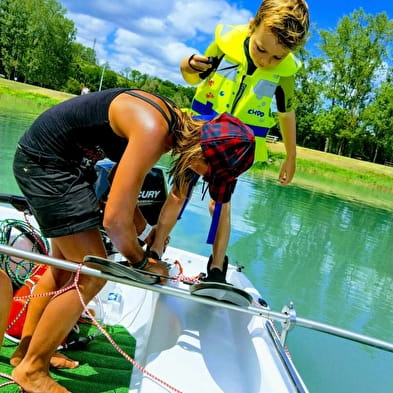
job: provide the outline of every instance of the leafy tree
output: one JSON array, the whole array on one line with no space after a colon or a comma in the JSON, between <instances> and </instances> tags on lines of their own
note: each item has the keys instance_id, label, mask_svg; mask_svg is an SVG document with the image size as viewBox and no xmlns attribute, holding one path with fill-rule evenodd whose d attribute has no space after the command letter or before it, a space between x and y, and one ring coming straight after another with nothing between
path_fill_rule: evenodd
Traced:
<instances>
[{"instance_id":1,"label":"leafy tree","mask_svg":"<svg viewBox=\"0 0 393 393\"><path fill-rule=\"evenodd\" d=\"M159 79L154 77L155 78L148 78L141 87L142 89L147 91L151 93L158 93L160 86L160 81Z\"/></svg>"},{"instance_id":2,"label":"leafy tree","mask_svg":"<svg viewBox=\"0 0 393 393\"><path fill-rule=\"evenodd\" d=\"M82 44L73 42L71 48L72 53L71 58L71 63L69 73L69 79L66 83L64 89L68 92L75 94L79 94L81 90L81 85L84 84L87 86L91 85L89 78L89 68L94 66L97 62L95 51L93 49L84 47Z\"/></svg>"},{"instance_id":3,"label":"leafy tree","mask_svg":"<svg viewBox=\"0 0 393 393\"><path fill-rule=\"evenodd\" d=\"M66 10L55 0L42 0L43 5L41 12L37 12L37 29L40 39L36 46L36 58L39 58L39 66L38 70L34 76L33 81L43 86L50 86L56 89L60 89L66 81L70 72L71 61L73 53L72 48L72 44L75 38L75 27L72 21L64 17ZM44 26L42 22L43 17L46 22Z\"/></svg>"},{"instance_id":4,"label":"leafy tree","mask_svg":"<svg viewBox=\"0 0 393 393\"><path fill-rule=\"evenodd\" d=\"M115 71L108 69L106 69L103 76L102 86L102 90L114 87L119 87L119 80L118 75Z\"/></svg>"},{"instance_id":5,"label":"leafy tree","mask_svg":"<svg viewBox=\"0 0 393 393\"><path fill-rule=\"evenodd\" d=\"M354 146L359 143L356 139L365 135L361 122L362 111L372 101L374 93L374 87L384 63L388 60L389 52L389 45L393 39L393 21L389 20L385 12L374 16L366 14L362 9L353 12L349 17L344 17L339 23L336 31L320 31L322 42L320 47L324 54L324 65L321 80L324 86L323 93L331 115L335 113L339 116L334 119L337 141L335 146L330 147L339 154L345 154L352 155ZM341 111L332 111L336 107L340 107Z\"/></svg>"},{"instance_id":6,"label":"leafy tree","mask_svg":"<svg viewBox=\"0 0 393 393\"><path fill-rule=\"evenodd\" d=\"M317 113L321 110L322 105L322 101L320 92L323 90L319 79L320 70L322 66L322 60L311 58L308 52L303 47L296 56L302 61L303 66L296 75L296 81L295 100L297 123L297 140L300 145L323 150L323 141L315 132L313 126L316 122Z\"/></svg>"},{"instance_id":7,"label":"leafy tree","mask_svg":"<svg viewBox=\"0 0 393 393\"><path fill-rule=\"evenodd\" d=\"M386 79L378 89L375 100L366 108L363 114L363 120L367 131L369 135L369 144L365 146L371 146L373 150L370 154L372 155L372 161L376 162L379 156L381 162L390 161L388 162L393 162L393 86L391 77Z\"/></svg>"},{"instance_id":8,"label":"leafy tree","mask_svg":"<svg viewBox=\"0 0 393 393\"><path fill-rule=\"evenodd\" d=\"M91 64L97 64L97 58L94 49L83 46L82 44L73 42L72 47L73 47L74 57L75 61L78 61Z\"/></svg>"},{"instance_id":9,"label":"leafy tree","mask_svg":"<svg viewBox=\"0 0 393 393\"><path fill-rule=\"evenodd\" d=\"M72 56L72 43L75 38L75 28L74 23L64 17L65 9L55 0L1 0L0 5L0 48L3 67L8 77L18 77L26 81L32 82L40 85L57 89L61 88L68 78L70 67L70 60Z\"/></svg>"},{"instance_id":10,"label":"leafy tree","mask_svg":"<svg viewBox=\"0 0 393 393\"><path fill-rule=\"evenodd\" d=\"M132 83L131 85L136 88L141 88L146 82L148 78L148 76L147 74L143 74L137 70L131 70L129 75L129 79L130 79Z\"/></svg>"},{"instance_id":11,"label":"leafy tree","mask_svg":"<svg viewBox=\"0 0 393 393\"><path fill-rule=\"evenodd\" d=\"M27 12L25 12L24 3L13 0L1 0L0 5L0 56L3 70L8 78L17 78L21 69L23 66L23 61L26 45L28 35L27 28L29 22Z\"/></svg>"}]
</instances>

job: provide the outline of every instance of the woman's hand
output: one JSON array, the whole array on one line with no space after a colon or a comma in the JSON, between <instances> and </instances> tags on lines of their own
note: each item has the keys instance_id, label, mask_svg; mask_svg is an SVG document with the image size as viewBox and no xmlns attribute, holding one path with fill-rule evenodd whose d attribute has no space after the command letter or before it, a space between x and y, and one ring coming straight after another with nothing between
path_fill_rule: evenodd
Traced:
<instances>
[{"instance_id":1,"label":"woman's hand","mask_svg":"<svg viewBox=\"0 0 393 393\"><path fill-rule=\"evenodd\" d=\"M149 257L146 265L144 269L143 270L165 276L169 276L169 272L166 264L161 261ZM163 277L160 278L160 283L165 284L167 281L167 279Z\"/></svg>"}]
</instances>

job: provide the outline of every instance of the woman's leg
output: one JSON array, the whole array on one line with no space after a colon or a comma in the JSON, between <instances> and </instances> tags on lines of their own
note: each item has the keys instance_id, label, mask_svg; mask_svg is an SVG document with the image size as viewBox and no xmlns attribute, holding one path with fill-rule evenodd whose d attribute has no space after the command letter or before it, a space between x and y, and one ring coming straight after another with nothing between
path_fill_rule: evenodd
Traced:
<instances>
[{"instance_id":1,"label":"woman's leg","mask_svg":"<svg viewBox=\"0 0 393 393\"><path fill-rule=\"evenodd\" d=\"M0 350L2 345L5 330L6 332L8 318L12 300L13 294L12 286L11 281L8 276L4 271L0 269L0 300L1 298L0 305Z\"/></svg>"},{"instance_id":2,"label":"woman's leg","mask_svg":"<svg viewBox=\"0 0 393 393\"><path fill-rule=\"evenodd\" d=\"M14 380L28 393L64 393L69 392L52 379L49 374L50 359L58 346L77 321L83 309L77 290L73 288L52 298L44 309L32 335L27 351L23 359L12 373ZM53 242L61 254L63 258L69 261L82 262L85 255L94 255L102 257L106 257L105 249L98 228L86 232L54 239ZM85 305L95 296L105 283L102 279L81 275L78 284Z\"/></svg>"},{"instance_id":3,"label":"woman's leg","mask_svg":"<svg viewBox=\"0 0 393 393\"><path fill-rule=\"evenodd\" d=\"M53 296L33 297L29 304L25 322L23 327L21 341L11 357L10 362L11 365L16 366L20 363L26 353L34 331L45 308ZM34 289L34 295L40 294L49 293L71 283L73 276L71 272L59 269L53 267L49 267L37 283ZM78 362L72 360L60 353L56 352L51 359L51 366L58 368L74 368L78 366ZM63 256L57 247L56 242L52 242L52 256L55 258L63 259Z\"/></svg>"}]
</instances>

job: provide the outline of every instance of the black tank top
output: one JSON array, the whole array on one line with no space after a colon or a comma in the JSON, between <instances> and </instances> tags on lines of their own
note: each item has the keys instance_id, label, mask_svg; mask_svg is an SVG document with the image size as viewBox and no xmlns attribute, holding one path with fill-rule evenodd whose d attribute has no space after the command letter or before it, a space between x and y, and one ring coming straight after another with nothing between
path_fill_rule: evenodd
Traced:
<instances>
[{"instance_id":1,"label":"black tank top","mask_svg":"<svg viewBox=\"0 0 393 393\"><path fill-rule=\"evenodd\" d=\"M137 90L133 90L122 88L114 88L76 97L61 103L49 109L39 116L25 134L21 137L19 144L31 154L50 159L55 158L79 162L84 158L96 161L106 157L115 162L119 161L127 145L127 139L117 136L110 126L108 115L110 103L121 93L126 93L150 103L163 115L168 124L171 133L177 123L177 116L173 108L175 104L166 98L158 96L166 105L171 115L170 120L162 109L153 101L147 97L140 95Z\"/></svg>"}]
</instances>

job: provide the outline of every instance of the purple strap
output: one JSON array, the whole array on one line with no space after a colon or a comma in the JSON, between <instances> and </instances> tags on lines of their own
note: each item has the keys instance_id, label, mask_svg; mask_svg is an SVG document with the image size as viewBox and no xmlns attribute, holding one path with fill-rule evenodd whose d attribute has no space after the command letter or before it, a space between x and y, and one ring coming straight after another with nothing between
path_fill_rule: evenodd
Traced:
<instances>
[{"instance_id":1,"label":"purple strap","mask_svg":"<svg viewBox=\"0 0 393 393\"><path fill-rule=\"evenodd\" d=\"M199 175L195 173L195 174L192 180L189 185L185 201L179 214L177 220L180 220L185 209L188 203L193 189L197 182L199 178Z\"/></svg>"},{"instance_id":2,"label":"purple strap","mask_svg":"<svg viewBox=\"0 0 393 393\"><path fill-rule=\"evenodd\" d=\"M218 227L220 217L222 208L222 203L217 203L216 201L210 228L207 240L207 244L213 244L215 239Z\"/></svg>"}]
</instances>

